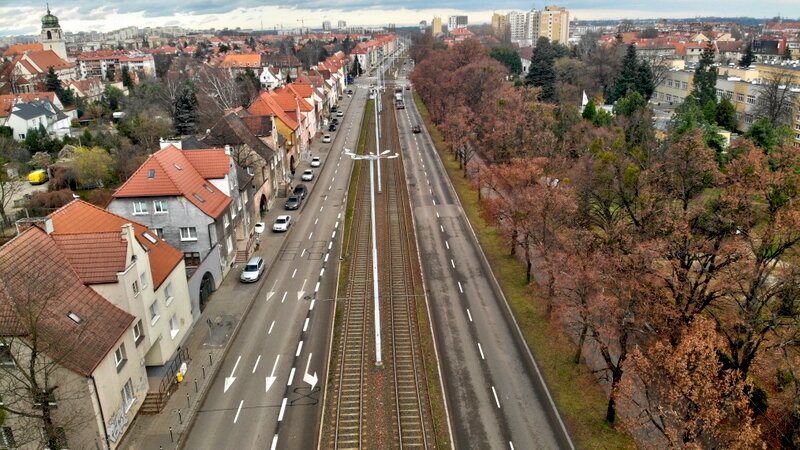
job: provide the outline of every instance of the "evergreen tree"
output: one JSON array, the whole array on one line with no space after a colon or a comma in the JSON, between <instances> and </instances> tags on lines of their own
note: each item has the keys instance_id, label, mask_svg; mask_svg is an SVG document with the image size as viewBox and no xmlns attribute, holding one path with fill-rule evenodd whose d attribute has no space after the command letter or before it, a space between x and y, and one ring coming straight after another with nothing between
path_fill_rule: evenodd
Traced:
<instances>
[{"instance_id":1,"label":"evergreen tree","mask_svg":"<svg viewBox=\"0 0 800 450\"><path fill-rule=\"evenodd\" d=\"M716 102L716 93L717 69L713 66L715 51L712 43L710 41L704 49L694 75L692 95L697 101L698 105L705 105L710 101Z\"/></svg>"},{"instance_id":2,"label":"evergreen tree","mask_svg":"<svg viewBox=\"0 0 800 450\"><path fill-rule=\"evenodd\" d=\"M637 75L635 83L635 89L646 101L650 99L655 89L654 76L652 68L648 61L643 60L639 62L637 69Z\"/></svg>"},{"instance_id":3,"label":"evergreen tree","mask_svg":"<svg viewBox=\"0 0 800 450\"><path fill-rule=\"evenodd\" d=\"M514 49L498 48L491 48L490 56L506 66L512 74L516 75L522 73L522 67L521 60L518 53Z\"/></svg>"},{"instance_id":4,"label":"evergreen tree","mask_svg":"<svg viewBox=\"0 0 800 450\"><path fill-rule=\"evenodd\" d=\"M628 117L632 116L637 110L644 109L647 107L647 102L643 96L639 92L633 91L629 91L628 94L618 100L614 108L615 114Z\"/></svg>"},{"instance_id":5,"label":"evergreen tree","mask_svg":"<svg viewBox=\"0 0 800 450\"><path fill-rule=\"evenodd\" d=\"M533 52L529 71L526 77L525 84L543 88L540 95L540 100L547 102L555 101L556 97L555 83L556 79L554 65L555 53L549 40L545 37L540 37Z\"/></svg>"},{"instance_id":6,"label":"evergreen tree","mask_svg":"<svg viewBox=\"0 0 800 450\"><path fill-rule=\"evenodd\" d=\"M621 62L621 68L614 85L608 97L607 102L612 103L626 95L629 90L636 91L637 78L640 68L637 58L635 46L632 44L628 46L626 53Z\"/></svg>"},{"instance_id":7,"label":"evergreen tree","mask_svg":"<svg viewBox=\"0 0 800 450\"><path fill-rule=\"evenodd\" d=\"M729 131L735 131L736 127L736 114L734 106L727 97L723 96L716 108L716 123L721 127Z\"/></svg>"},{"instance_id":8,"label":"evergreen tree","mask_svg":"<svg viewBox=\"0 0 800 450\"><path fill-rule=\"evenodd\" d=\"M751 40L746 46L744 55L742 57L739 62L739 66L745 68L749 67L755 60L755 55L753 51L752 44Z\"/></svg>"},{"instance_id":9,"label":"evergreen tree","mask_svg":"<svg viewBox=\"0 0 800 450\"><path fill-rule=\"evenodd\" d=\"M134 86L132 78L130 74L128 66L123 66L122 69L122 76L121 74L123 86L127 87L130 91L132 91Z\"/></svg>"},{"instance_id":10,"label":"evergreen tree","mask_svg":"<svg viewBox=\"0 0 800 450\"><path fill-rule=\"evenodd\" d=\"M48 71L46 77L46 91L51 92L58 92L62 89L60 81L58 76L55 72L52 66L48 68Z\"/></svg>"},{"instance_id":11,"label":"evergreen tree","mask_svg":"<svg viewBox=\"0 0 800 450\"><path fill-rule=\"evenodd\" d=\"M187 81L182 84L177 93L174 103L174 112L173 121L176 132L180 135L187 135L192 133L196 130L197 110L198 103L193 85Z\"/></svg>"},{"instance_id":12,"label":"evergreen tree","mask_svg":"<svg viewBox=\"0 0 800 450\"><path fill-rule=\"evenodd\" d=\"M582 118L587 119L585 120L593 121L595 116L597 112L595 103L593 99L589 99L583 110L582 114Z\"/></svg>"}]
</instances>

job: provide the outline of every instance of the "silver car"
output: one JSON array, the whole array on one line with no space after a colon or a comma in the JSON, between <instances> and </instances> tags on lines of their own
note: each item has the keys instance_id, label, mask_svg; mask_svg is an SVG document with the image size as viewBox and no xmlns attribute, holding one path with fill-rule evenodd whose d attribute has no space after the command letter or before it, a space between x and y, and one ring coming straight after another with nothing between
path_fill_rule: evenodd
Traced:
<instances>
[{"instance_id":1,"label":"silver car","mask_svg":"<svg viewBox=\"0 0 800 450\"><path fill-rule=\"evenodd\" d=\"M255 282L259 280L264 271L265 265L263 258L256 256L250 259L245 266L240 277L240 281L246 283Z\"/></svg>"},{"instance_id":2,"label":"silver car","mask_svg":"<svg viewBox=\"0 0 800 450\"><path fill-rule=\"evenodd\" d=\"M276 219L273 225L272 230L275 232L283 232L287 231L291 225L291 216L287 215L279 215Z\"/></svg>"}]
</instances>

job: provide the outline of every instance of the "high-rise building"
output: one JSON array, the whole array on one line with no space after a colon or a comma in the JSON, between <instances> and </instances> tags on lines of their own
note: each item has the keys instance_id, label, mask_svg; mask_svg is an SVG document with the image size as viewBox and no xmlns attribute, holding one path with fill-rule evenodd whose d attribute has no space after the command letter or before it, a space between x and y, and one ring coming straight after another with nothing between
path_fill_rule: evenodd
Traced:
<instances>
[{"instance_id":1,"label":"high-rise building","mask_svg":"<svg viewBox=\"0 0 800 450\"><path fill-rule=\"evenodd\" d=\"M342 20L339 20L337 23L337 28L339 29L343 29L347 28L347 24L346 21Z\"/></svg>"},{"instance_id":2,"label":"high-rise building","mask_svg":"<svg viewBox=\"0 0 800 450\"><path fill-rule=\"evenodd\" d=\"M565 44L567 43L569 27L569 13L566 8L554 6L546 6L544 10L539 12L539 19L538 23L539 27L539 36L547 37L552 42Z\"/></svg>"},{"instance_id":3,"label":"high-rise building","mask_svg":"<svg viewBox=\"0 0 800 450\"><path fill-rule=\"evenodd\" d=\"M531 22L531 12L510 12L507 16L507 21L509 29L510 41L517 44L521 47L528 47L532 45L532 35L530 27Z\"/></svg>"},{"instance_id":4,"label":"high-rise building","mask_svg":"<svg viewBox=\"0 0 800 450\"><path fill-rule=\"evenodd\" d=\"M434 17L432 21L432 32L433 36L436 36L442 33L442 21L441 17Z\"/></svg>"},{"instance_id":5,"label":"high-rise building","mask_svg":"<svg viewBox=\"0 0 800 450\"><path fill-rule=\"evenodd\" d=\"M422 33L423 32L427 29L427 21L423 20L419 22L419 29Z\"/></svg>"},{"instance_id":6,"label":"high-rise building","mask_svg":"<svg viewBox=\"0 0 800 450\"><path fill-rule=\"evenodd\" d=\"M468 16L449 16L448 21L448 31L451 31L457 28L466 28L468 24Z\"/></svg>"},{"instance_id":7,"label":"high-rise building","mask_svg":"<svg viewBox=\"0 0 800 450\"><path fill-rule=\"evenodd\" d=\"M331 29L331 21L327 20L324 20L322 23L322 29L326 31L330 31Z\"/></svg>"}]
</instances>

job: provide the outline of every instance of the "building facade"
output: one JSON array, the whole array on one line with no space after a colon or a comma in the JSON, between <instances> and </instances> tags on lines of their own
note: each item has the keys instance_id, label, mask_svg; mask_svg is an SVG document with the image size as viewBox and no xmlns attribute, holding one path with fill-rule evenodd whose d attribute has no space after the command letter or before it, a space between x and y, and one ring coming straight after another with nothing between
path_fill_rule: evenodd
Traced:
<instances>
[{"instance_id":1,"label":"building facade","mask_svg":"<svg viewBox=\"0 0 800 450\"><path fill-rule=\"evenodd\" d=\"M468 16L454 15L456 16L448 16L448 31L452 31L459 28L466 28L468 25Z\"/></svg>"}]
</instances>

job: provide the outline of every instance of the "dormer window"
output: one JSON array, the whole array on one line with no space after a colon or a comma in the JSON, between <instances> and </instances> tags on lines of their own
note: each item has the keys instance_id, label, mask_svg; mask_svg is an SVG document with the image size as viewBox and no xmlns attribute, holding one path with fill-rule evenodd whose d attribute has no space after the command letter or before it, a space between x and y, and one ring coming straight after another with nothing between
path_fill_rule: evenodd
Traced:
<instances>
[{"instance_id":1,"label":"dormer window","mask_svg":"<svg viewBox=\"0 0 800 450\"><path fill-rule=\"evenodd\" d=\"M192 194L194 198L202 203L206 202L205 201L199 194L195 193Z\"/></svg>"},{"instance_id":2,"label":"dormer window","mask_svg":"<svg viewBox=\"0 0 800 450\"><path fill-rule=\"evenodd\" d=\"M181 169L182 171L182 167L179 165L175 163L173 164L176 169L180 171Z\"/></svg>"},{"instance_id":3,"label":"dormer window","mask_svg":"<svg viewBox=\"0 0 800 450\"><path fill-rule=\"evenodd\" d=\"M203 186L208 192L213 194L214 192L212 188L207 184L204 183Z\"/></svg>"},{"instance_id":4,"label":"dormer window","mask_svg":"<svg viewBox=\"0 0 800 450\"><path fill-rule=\"evenodd\" d=\"M149 169L148 176L150 179L154 178L155 174L155 169Z\"/></svg>"},{"instance_id":5,"label":"dormer window","mask_svg":"<svg viewBox=\"0 0 800 450\"><path fill-rule=\"evenodd\" d=\"M69 318L77 324L81 324L83 321L83 320L79 315L74 312L70 311L67 315Z\"/></svg>"}]
</instances>

